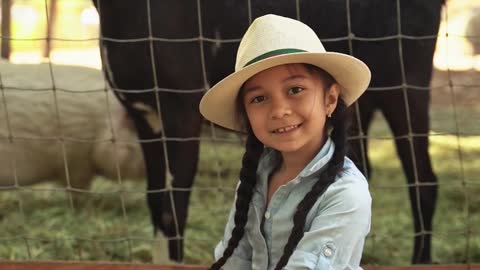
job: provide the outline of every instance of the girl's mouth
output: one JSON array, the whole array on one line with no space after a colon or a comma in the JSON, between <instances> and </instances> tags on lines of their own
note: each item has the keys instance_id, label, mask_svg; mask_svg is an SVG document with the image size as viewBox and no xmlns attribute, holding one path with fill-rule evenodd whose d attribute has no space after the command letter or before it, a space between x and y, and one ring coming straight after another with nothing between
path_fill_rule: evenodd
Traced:
<instances>
[{"instance_id":1,"label":"girl's mouth","mask_svg":"<svg viewBox=\"0 0 480 270\"><path fill-rule=\"evenodd\" d=\"M273 130L273 133L276 134L281 134L286 133L292 131L296 129L300 126L300 124L298 125L292 125L280 128Z\"/></svg>"}]
</instances>

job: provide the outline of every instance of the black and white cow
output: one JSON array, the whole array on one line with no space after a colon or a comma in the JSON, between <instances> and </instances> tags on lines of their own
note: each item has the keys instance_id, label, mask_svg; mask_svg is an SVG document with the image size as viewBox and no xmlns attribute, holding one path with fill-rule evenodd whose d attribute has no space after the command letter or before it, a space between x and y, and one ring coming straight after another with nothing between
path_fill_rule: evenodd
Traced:
<instances>
[{"instance_id":1,"label":"black and white cow","mask_svg":"<svg viewBox=\"0 0 480 270\"><path fill-rule=\"evenodd\" d=\"M104 68L112 87L135 121L140 139L148 142L142 144L147 167L148 201L155 233L169 237L170 260L182 261L183 255L183 244L182 240L190 192L182 189L191 187L196 172L199 141L194 139L199 136L201 119L197 107L203 89L215 83L233 71L235 53L240 38L254 18L269 13L298 18L311 26L323 41L328 50L353 54L367 63L373 72L371 87L359 100L352 140L352 156L359 168L369 175L370 168L366 154L366 137L373 113L377 109L383 113L393 132L397 148L408 182L416 234L412 263L427 263L431 261L431 231L437 191L436 178L432 170L428 153L429 118L428 113L430 94L428 88L431 76L433 56L443 0L344 0L210 0L206 1L180 0L141 0L134 3L126 0L93 0L100 14Z\"/></svg>"}]
</instances>

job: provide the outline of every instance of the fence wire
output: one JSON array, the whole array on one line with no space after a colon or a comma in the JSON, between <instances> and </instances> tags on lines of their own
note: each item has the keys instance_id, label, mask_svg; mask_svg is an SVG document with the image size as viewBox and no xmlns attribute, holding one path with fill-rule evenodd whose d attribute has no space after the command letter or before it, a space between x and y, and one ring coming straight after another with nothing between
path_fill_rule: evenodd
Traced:
<instances>
[{"instance_id":1,"label":"fence wire","mask_svg":"<svg viewBox=\"0 0 480 270\"><path fill-rule=\"evenodd\" d=\"M146 89L123 89L109 85L104 80L103 85L77 90L59 85L55 70L59 67L47 58L49 86L38 86L12 85L5 82L6 78L0 71L1 113L5 122L0 124L6 130L0 130L0 145L12 150L0 149L0 155L10 154L8 164L3 164L1 169L10 171L13 179L12 185L0 185L0 225L6 229L0 235L0 259L27 260L47 259L52 260L112 260L136 262L148 262L152 259L146 250L154 241L150 233L150 225L144 197L147 192L167 192L173 205L173 191L192 191L192 202L187 223L186 247L187 261L191 263L205 263L210 260L214 245L221 235L227 212L232 202L241 148L242 138L226 132L210 123L205 123L201 137L175 137L163 132L160 138L149 140L126 140L117 134L115 110L112 106L110 91L121 93L154 93L158 124L164 126L163 119L170 117L161 115L162 102L158 93L167 92L182 95L206 92L209 88L205 51L205 44L238 44L241 37L226 39L205 36L201 8L205 1L190 1L196 5L199 35L185 38L158 37L153 34L151 0L144 0L147 4L148 36L140 38L120 39L104 36L100 30L98 38L66 38L57 36L28 38L2 35L2 42L32 42L49 40L55 43L101 41L124 43L149 42L154 87ZM438 184L441 190L460 189L456 194L450 193L445 199L439 192L438 201L441 206L448 200L463 199L462 209L454 209L463 219L460 225L447 230L427 230L420 218L421 231L415 234L411 228L377 231L381 226L394 225L374 223L365 248L367 263L385 263L385 253L381 249L395 248L385 246L384 242L410 242L415 235L432 234L438 242L442 239L461 238L464 244L456 244L464 250L444 251L434 254L435 260L442 260L441 255L450 252L458 255L449 255L452 260L446 263L465 263L480 262L480 236L476 225L480 220L474 191L480 189L480 181L475 174L476 164L471 161L479 158L480 131L465 125L464 106L457 100L461 90L474 92L473 99L480 97L480 81L457 82L446 57L446 81L428 87L407 83L402 42L410 40L435 40L436 35L408 35L402 32L401 6L405 1L396 0L397 34L373 38L358 36L352 31L351 0L345 0L348 35L322 39L323 43L347 41L350 54L355 54L353 42L397 41L402 84L380 87L369 87L368 91L402 91L408 134L400 136L393 136L380 132L365 135L362 131L365 127L359 126L360 134L349 139L360 140L362 151L370 147L362 142L368 138L370 146L376 142L390 142L407 138L414 169L414 183L406 184L400 167L391 168L402 182L390 183L386 181L369 183L375 198L383 194L396 193L409 187L416 187L417 207L421 209L419 191L421 187L438 185L419 179L413 140L417 138L428 138L436 143L454 137L455 146L451 147L455 152L459 173L449 172L440 176ZM168 141L182 142L199 140L202 144L202 157L209 160L200 160L198 176L192 189L174 188L169 181L164 189L145 191L142 182L127 182L122 172L122 163L119 159L119 145L157 142L162 142L166 164L169 169L167 146ZM171 89L159 87L154 54L154 42L179 43L198 42L202 73L203 87L194 89ZM99 189L78 188L71 183L72 166L68 150L71 144L103 144L112 144L114 151L112 157L116 172L115 183ZM65 182L63 187L56 185L27 185L20 183L16 146L26 142L41 142L60 146ZM74 94L104 94L105 116L107 120L108 137L86 138L65 134L64 122L59 95ZM51 94L56 118L51 120L51 124L57 126L58 133L52 136L18 135L12 127L12 114L9 98L10 93ZM412 130L412 118L407 91L431 91L432 95L448 88L448 103L452 111L453 130L417 133ZM59 224L49 227L49 219L54 223L69 215L73 217L61 225L72 226L78 222L95 230L104 231L106 235L89 234L83 230L77 236L55 231ZM448 10L451 0L444 7L442 23L447 27L445 35L437 38L446 40L445 52L437 50L437 54L451 54L448 39L464 39L473 36L450 32ZM68 208L49 210L48 199L60 193ZM46 25L51 24L50 1L42 0ZM291 0L297 19L302 20L301 0ZM249 24L254 19L251 0L245 0ZM467 121L474 123L479 120L478 110L473 106ZM93 200L84 202L92 210L77 204L76 195L82 195ZM206 209L202 199L213 197L212 209ZM40 218L36 215L31 222L34 211L45 211L51 215ZM176 236L170 239L183 238L179 231L177 216L173 216L176 227ZM38 1L19 1L23 5L38 5ZM410 260L411 248L399 257ZM11 217L16 217L14 230L8 224ZM36 210L29 208L36 205L34 199L48 205L38 205ZM116 224L110 224L108 219L117 214ZM433 154L435 166L443 159ZM118 207L111 213L101 212L110 207ZM375 170L382 170L382 164L373 164ZM437 210L436 219L444 219L442 213ZM34 235L30 232L36 227L42 230ZM362 156L363 164L367 164L367 156ZM142 207L140 215L131 215ZM403 204L399 209L411 211ZM90 210L95 219L86 216ZM368 151L373 155L377 149L373 148ZM405 191L403 201L409 201ZM466 147L465 140L473 140ZM356 102L355 109L358 113L360 109ZM49 245L54 254L48 254ZM67 1L54 1L59 5ZM100 209L95 209L97 203L101 204ZM114 198L118 199L118 204L113 203ZM98 0L98 9L103 8ZM401 243L402 247L410 245ZM388 173L380 176L388 177Z\"/></svg>"}]
</instances>

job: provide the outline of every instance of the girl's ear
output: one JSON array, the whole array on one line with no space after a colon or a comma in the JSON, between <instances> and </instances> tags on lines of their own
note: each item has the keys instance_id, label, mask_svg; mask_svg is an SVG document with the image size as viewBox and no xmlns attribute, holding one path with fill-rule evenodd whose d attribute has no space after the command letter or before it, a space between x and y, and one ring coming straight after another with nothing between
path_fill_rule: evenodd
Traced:
<instances>
[{"instance_id":1,"label":"girl's ear","mask_svg":"<svg viewBox=\"0 0 480 270\"><path fill-rule=\"evenodd\" d=\"M326 113L328 117L331 117L331 115L335 109L336 108L340 92L340 88L339 84L335 83L334 82L326 92L325 99L325 105Z\"/></svg>"}]
</instances>

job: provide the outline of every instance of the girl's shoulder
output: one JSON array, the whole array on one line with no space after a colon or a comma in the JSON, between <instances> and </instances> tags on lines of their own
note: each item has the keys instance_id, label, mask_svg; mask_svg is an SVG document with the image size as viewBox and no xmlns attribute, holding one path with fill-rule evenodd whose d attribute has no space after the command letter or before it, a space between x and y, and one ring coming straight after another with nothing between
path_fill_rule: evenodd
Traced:
<instances>
[{"instance_id":1,"label":"girl's shoulder","mask_svg":"<svg viewBox=\"0 0 480 270\"><path fill-rule=\"evenodd\" d=\"M371 201L371 197L367 180L365 177L350 159L346 156L344 164L343 171L338 174L335 180L331 185L325 192L325 199L328 200L338 201L339 200L344 201L364 204L369 205Z\"/></svg>"},{"instance_id":2,"label":"girl's shoulder","mask_svg":"<svg viewBox=\"0 0 480 270\"><path fill-rule=\"evenodd\" d=\"M355 182L363 183L368 185L367 179L366 178L363 174L356 166L352 160L345 156L344 164L343 166L343 170L337 175L336 180L342 179Z\"/></svg>"}]
</instances>

